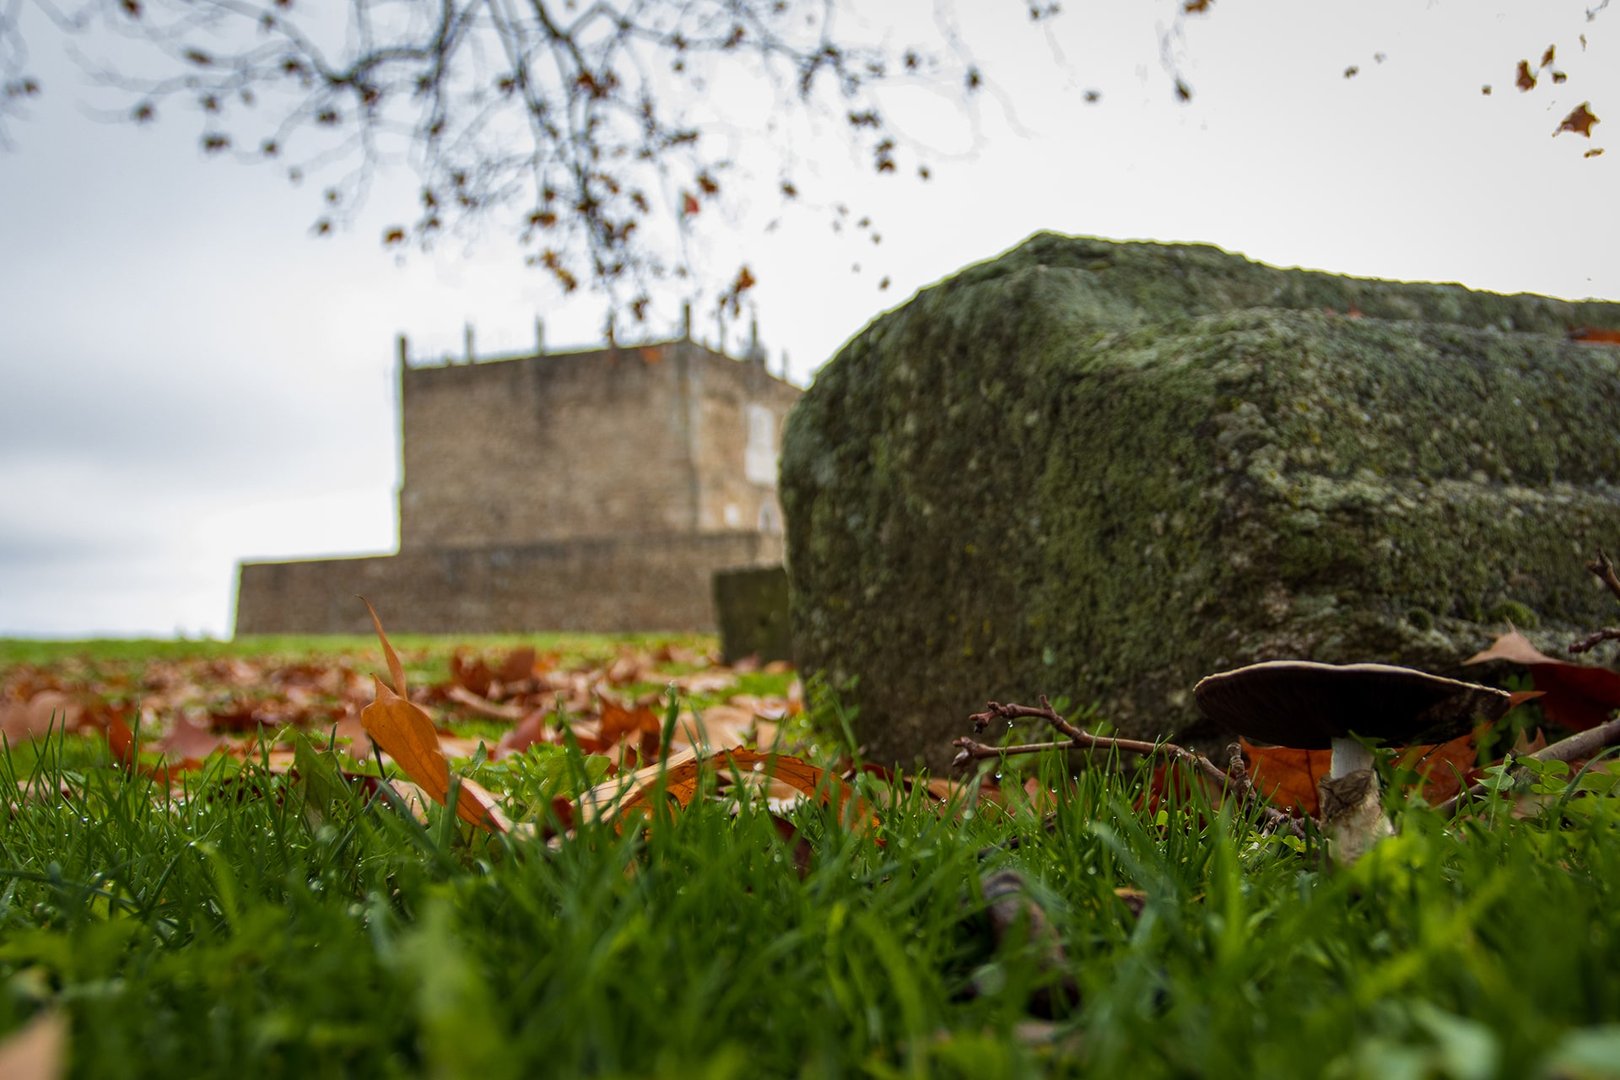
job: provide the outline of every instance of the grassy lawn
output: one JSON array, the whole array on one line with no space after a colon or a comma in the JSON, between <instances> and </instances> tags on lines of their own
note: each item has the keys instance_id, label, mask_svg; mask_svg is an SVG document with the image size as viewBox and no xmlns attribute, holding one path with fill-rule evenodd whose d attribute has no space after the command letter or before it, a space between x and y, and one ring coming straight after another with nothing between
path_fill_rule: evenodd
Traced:
<instances>
[{"instance_id":1,"label":"grassy lawn","mask_svg":"<svg viewBox=\"0 0 1620 1080\"><path fill-rule=\"evenodd\" d=\"M322 752L294 773L258 761L211 762L174 791L110 761L103 742L86 736L53 737L0 759L0 784L20 794L0 824L0 1038L41 1014L67 1017L72 1076L905 1076L1620 1077L1620 809L1597 770L1578 784L1545 774L1539 799L1505 791L1452 823L1421 807L1394 809L1401 832L1349 870L1325 870L1311 842L1261 836L1250 818L1211 807L1202 793L1157 795L1149 771L1094 769L1065 782L1054 759L1034 761L1031 774L1059 792L1050 824L1009 772L1003 800L944 805L867 775L853 781L877 806L877 824L850 823L812 801L785 811L790 831L758 801L715 798L623 828L586 822L563 836L490 836L434 809L424 821L396 809L381 788L337 780L339 760ZM99 647L0 644L0 665L137 666L156 653L219 650L211 656L349 656L381 666L374 643L355 641ZM424 678L462 642L396 641ZM570 748L526 750L568 759L556 776L589 777L593 766ZM1007 926L991 901L1011 880L1020 916ZM581 654L611 655L619 643L577 641Z\"/></svg>"}]
</instances>

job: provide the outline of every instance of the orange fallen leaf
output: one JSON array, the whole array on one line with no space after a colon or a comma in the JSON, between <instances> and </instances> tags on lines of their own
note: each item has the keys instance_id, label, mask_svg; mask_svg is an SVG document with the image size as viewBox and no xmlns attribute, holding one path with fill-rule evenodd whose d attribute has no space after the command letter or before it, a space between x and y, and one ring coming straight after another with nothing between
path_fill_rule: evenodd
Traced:
<instances>
[{"instance_id":1,"label":"orange fallen leaf","mask_svg":"<svg viewBox=\"0 0 1620 1080\"><path fill-rule=\"evenodd\" d=\"M1249 761L1250 777L1257 791L1277 808L1286 812L1299 811L1315 817L1320 811L1317 782L1331 771L1332 750L1309 750L1280 747L1259 747L1240 739L1243 751Z\"/></svg>"},{"instance_id":2,"label":"orange fallen leaf","mask_svg":"<svg viewBox=\"0 0 1620 1080\"><path fill-rule=\"evenodd\" d=\"M1620 330L1608 328L1588 327L1577 327L1570 330L1567 335L1569 340L1585 344L1620 344Z\"/></svg>"},{"instance_id":3,"label":"orange fallen leaf","mask_svg":"<svg viewBox=\"0 0 1620 1080\"><path fill-rule=\"evenodd\" d=\"M1421 795L1430 805L1436 805L1454 796L1466 785L1478 778L1478 730L1441 744L1407 747L1398 759L1400 764L1415 771L1420 779L1410 790Z\"/></svg>"},{"instance_id":4,"label":"orange fallen leaf","mask_svg":"<svg viewBox=\"0 0 1620 1080\"><path fill-rule=\"evenodd\" d=\"M374 675L375 700L361 711L361 721L369 735L430 798L442 805L447 805L450 783L449 764L440 747L438 733L426 712L403 696L405 677L403 667L387 638L374 607L362 598L371 616L384 652L393 681L393 689ZM471 781L462 780L455 808L458 818L493 832L508 832L510 825L496 807L493 798Z\"/></svg>"}]
</instances>

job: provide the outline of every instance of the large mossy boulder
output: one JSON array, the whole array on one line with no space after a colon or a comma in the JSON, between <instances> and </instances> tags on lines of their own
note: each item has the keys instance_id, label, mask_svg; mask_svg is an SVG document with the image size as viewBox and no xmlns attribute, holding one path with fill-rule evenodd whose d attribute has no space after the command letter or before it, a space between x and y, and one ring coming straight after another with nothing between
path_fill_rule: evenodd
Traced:
<instances>
[{"instance_id":1,"label":"large mossy boulder","mask_svg":"<svg viewBox=\"0 0 1620 1080\"><path fill-rule=\"evenodd\" d=\"M824 369L788 419L781 468L796 658L858 708L854 729L874 760L941 765L986 699L1030 701L1042 694L1101 704L1101 715L1137 737L1183 733L1195 719L1191 687L1204 674L1267 658L1396 662L1448 673L1512 621L1545 641L1616 621L1612 599L1582 568L1595 546L1620 544L1620 347L1571 340L1571 331L1620 327L1620 305L1481 293L1450 285L1402 284L1267 267L1208 246L1119 243L1041 233L998 259L963 271L868 325Z\"/></svg>"}]
</instances>

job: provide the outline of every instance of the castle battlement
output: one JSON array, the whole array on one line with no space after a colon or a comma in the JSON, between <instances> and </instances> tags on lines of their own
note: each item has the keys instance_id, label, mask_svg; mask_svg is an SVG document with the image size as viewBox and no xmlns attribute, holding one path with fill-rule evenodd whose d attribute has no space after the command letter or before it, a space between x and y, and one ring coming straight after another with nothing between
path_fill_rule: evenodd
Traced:
<instances>
[{"instance_id":1,"label":"castle battlement","mask_svg":"<svg viewBox=\"0 0 1620 1080\"><path fill-rule=\"evenodd\" d=\"M363 593L384 607L391 627L422 632L711 629L710 577L717 568L778 562L783 548L775 473L783 419L802 391L767 371L756 344L744 361L684 339L574 351L475 359L469 330L466 362L414 364L402 337L398 353L403 480L399 492L399 555L241 565L236 632L365 632L366 616L353 595Z\"/></svg>"}]
</instances>

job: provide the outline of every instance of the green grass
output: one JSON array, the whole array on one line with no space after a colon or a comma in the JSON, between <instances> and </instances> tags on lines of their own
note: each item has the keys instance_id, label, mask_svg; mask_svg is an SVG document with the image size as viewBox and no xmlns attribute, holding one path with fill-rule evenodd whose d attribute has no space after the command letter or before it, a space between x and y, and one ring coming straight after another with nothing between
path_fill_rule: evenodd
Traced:
<instances>
[{"instance_id":1,"label":"green grass","mask_svg":"<svg viewBox=\"0 0 1620 1080\"><path fill-rule=\"evenodd\" d=\"M382 654L375 635L244 635L229 641L209 639L105 639L69 641L0 638L0 669L25 664L100 672L143 669L153 661L236 658L273 662L322 662L340 658L382 667ZM389 635L412 680L435 682L448 678L450 657L458 651L489 657L525 644L540 652L556 654L563 665L610 659L619 648L641 648L658 644L676 644L702 653L716 649L714 635L661 633L612 635L555 633L487 635Z\"/></svg>"},{"instance_id":2,"label":"green grass","mask_svg":"<svg viewBox=\"0 0 1620 1080\"><path fill-rule=\"evenodd\" d=\"M1620 1075L1620 812L1610 797L1578 798L1545 817L1516 821L1502 811L1450 826L1423 809L1401 815L1402 835L1347 872L1324 872L1307 846L1256 836L1249 822L1194 802L1166 805L1152 821L1136 810L1146 777L1098 770L1081 777L1048 833L1035 814L986 809L960 822L913 795L883 813L878 831L851 830L812 806L794 815L815 854L806 878L760 807L702 803L639 832L589 826L563 842L485 837L436 815L425 825L350 791L313 766L298 780L254 770L200 777L180 800L94 760L45 748L24 776L0 759L0 781L75 793L26 801L0 820L0 1034L47 1007L65 1011L71 1023L74 1076L949 1076L1472 1077L1549 1076L1559 1060L1607 1063L1608 1071L1556 1075ZM1045 979L1039 951L1014 934L998 946L986 931L980 880L1005 865L1028 880L1063 941L1084 1002L1034 1041L1027 1037L1027 999ZM1147 893L1139 917L1114 892L1119 886Z\"/></svg>"}]
</instances>

